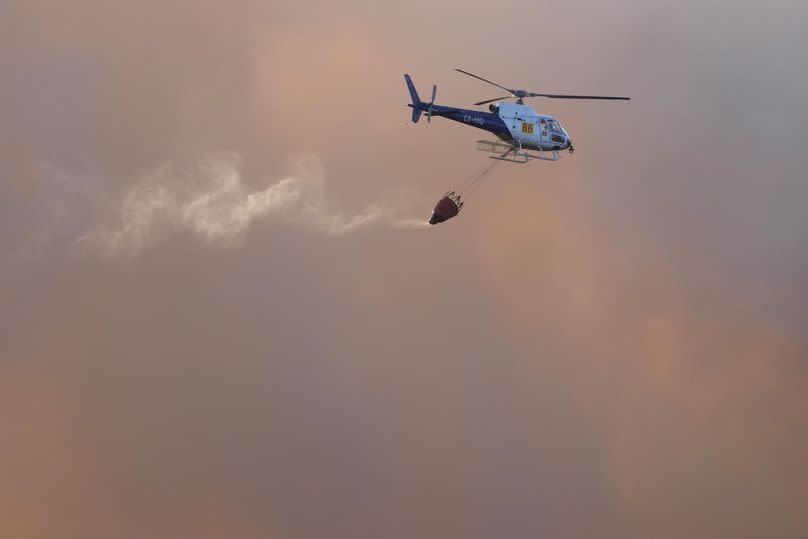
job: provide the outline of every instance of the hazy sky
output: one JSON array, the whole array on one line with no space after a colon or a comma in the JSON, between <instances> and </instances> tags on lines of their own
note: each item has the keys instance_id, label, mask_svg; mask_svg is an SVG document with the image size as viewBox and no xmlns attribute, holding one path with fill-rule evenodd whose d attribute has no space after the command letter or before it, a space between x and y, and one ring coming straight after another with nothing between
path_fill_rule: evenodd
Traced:
<instances>
[{"instance_id":1,"label":"hazy sky","mask_svg":"<svg viewBox=\"0 0 808 539\"><path fill-rule=\"evenodd\" d=\"M808 9L803 1L429 2L290 3L206 0L4 1L0 9L0 535L8 537L527 538L808 537L808 181L804 134L808 119L808 41L803 28ZM488 164L474 146L481 133L442 119L411 125L402 73L409 72L425 96L436 82L439 103L467 106L499 91L451 70L457 66L509 85L545 92L632 95L631 103L532 101L538 110L556 115L574 138L577 152L557 163L504 164L477 190L457 219L431 229L420 226L441 194Z\"/></svg>"}]
</instances>

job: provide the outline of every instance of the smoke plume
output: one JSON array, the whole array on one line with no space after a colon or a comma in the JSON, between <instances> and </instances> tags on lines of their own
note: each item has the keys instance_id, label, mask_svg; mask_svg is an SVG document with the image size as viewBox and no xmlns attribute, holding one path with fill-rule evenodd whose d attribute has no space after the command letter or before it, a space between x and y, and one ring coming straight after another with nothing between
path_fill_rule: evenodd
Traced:
<instances>
[{"instance_id":1,"label":"smoke plume","mask_svg":"<svg viewBox=\"0 0 808 539\"><path fill-rule=\"evenodd\" d=\"M397 203L373 202L357 213L347 213L334 207L326 191L324 170L320 159L312 154L294 157L294 173L279 180L262 189L250 191L243 178L241 157L234 153L209 154L189 165L167 163L157 168L132 185L120 200L114 223L100 226L79 238L76 244L97 247L109 253L133 256L183 230L189 231L206 242L222 246L236 245L242 240L246 232L256 220L272 217L328 236L339 236L373 225L401 228L426 228L428 224L416 218L401 218Z\"/></svg>"}]
</instances>

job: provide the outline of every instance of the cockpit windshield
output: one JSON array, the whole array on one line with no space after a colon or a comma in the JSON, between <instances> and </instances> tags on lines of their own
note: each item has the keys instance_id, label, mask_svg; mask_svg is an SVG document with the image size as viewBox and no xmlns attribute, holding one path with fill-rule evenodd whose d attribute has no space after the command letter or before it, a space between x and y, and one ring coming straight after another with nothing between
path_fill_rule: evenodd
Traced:
<instances>
[{"instance_id":1,"label":"cockpit windshield","mask_svg":"<svg viewBox=\"0 0 808 539\"><path fill-rule=\"evenodd\" d=\"M562 133L561 127L560 127L559 123L555 120L548 120L547 124L548 124L550 131L556 133Z\"/></svg>"}]
</instances>

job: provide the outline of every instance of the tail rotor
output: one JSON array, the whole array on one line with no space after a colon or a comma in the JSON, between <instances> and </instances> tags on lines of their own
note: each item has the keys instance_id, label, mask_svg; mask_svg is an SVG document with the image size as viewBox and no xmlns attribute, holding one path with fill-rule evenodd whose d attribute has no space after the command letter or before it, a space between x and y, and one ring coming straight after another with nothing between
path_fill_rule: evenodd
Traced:
<instances>
[{"instance_id":1,"label":"tail rotor","mask_svg":"<svg viewBox=\"0 0 808 539\"><path fill-rule=\"evenodd\" d=\"M427 113L427 119L428 123L430 123L433 109L433 106L435 101L437 89L436 85L433 84L432 94L430 103L428 104Z\"/></svg>"},{"instance_id":2,"label":"tail rotor","mask_svg":"<svg viewBox=\"0 0 808 539\"><path fill-rule=\"evenodd\" d=\"M404 76L411 98L411 104L407 105L412 108L412 122L415 123L419 122L420 116L424 111L427 115L427 121L431 123L431 117L433 114L434 106L437 90L437 86L433 84L431 99L429 103L422 102L419 97L411 78L407 73Z\"/></svg>"}]
</instances>

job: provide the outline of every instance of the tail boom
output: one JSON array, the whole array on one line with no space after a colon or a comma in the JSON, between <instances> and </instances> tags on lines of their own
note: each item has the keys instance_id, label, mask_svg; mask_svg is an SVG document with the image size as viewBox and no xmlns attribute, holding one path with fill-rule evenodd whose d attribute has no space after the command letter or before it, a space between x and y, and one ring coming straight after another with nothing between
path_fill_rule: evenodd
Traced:
<instances>
[{"instance_id":1,"label":"tail boom","mask_svg":"<svg viewBox=\"0 0 808 539\"><path fill-rule=\"evenodd\" d=\"M433 85L432 101L428 103L421 101L411 78L407 73L404 77L413 103L407 105L412 108L412 122L417 124L422 113L428 113L428 117L437 116L493 133L502 140L509 140L513 138L507 126L498 114L493 113L447 106L435 105L434 98L436 89Z\"/></svg>"}]
</instances>

